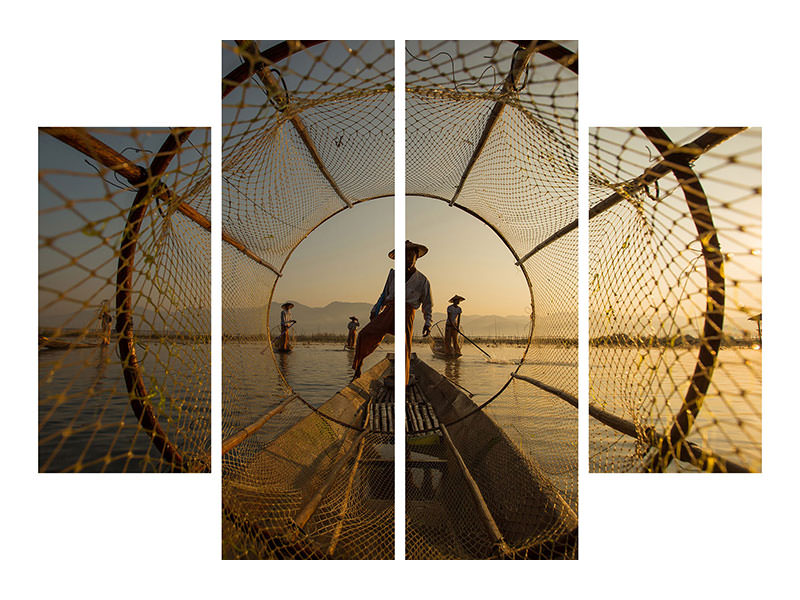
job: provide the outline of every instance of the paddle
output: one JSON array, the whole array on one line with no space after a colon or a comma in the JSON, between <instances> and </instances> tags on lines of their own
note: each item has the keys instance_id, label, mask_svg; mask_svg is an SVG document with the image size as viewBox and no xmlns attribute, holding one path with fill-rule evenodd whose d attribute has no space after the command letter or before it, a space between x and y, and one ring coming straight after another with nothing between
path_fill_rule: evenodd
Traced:
<instances>
[{"instance_id":1,"label":"paddle","mask_svg":"<svg viewBox=\"0 0 800 600\"><path fill-rule=\"evenodd\" d=\"M469 338L459 329L458 331L460 335L479 350L480 351L490 359L493 358L485 351L473 341Z\"/></svg>"}]
</instances>

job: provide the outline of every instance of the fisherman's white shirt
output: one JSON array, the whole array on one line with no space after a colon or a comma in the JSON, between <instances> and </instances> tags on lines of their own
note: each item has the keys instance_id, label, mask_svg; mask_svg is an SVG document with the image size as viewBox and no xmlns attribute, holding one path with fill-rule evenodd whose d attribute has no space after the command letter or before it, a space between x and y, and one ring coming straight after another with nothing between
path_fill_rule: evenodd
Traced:
<instances>
[{"instance_id":1,"label":"fisherman's white shirt","mask_svg":"<svg viewBox=\"0 0 800 600\"><path fill-rule=\"evenodd\" d=\"M447 308L448 325L452 324L457 327L460 325L459 318L462 312L462 308L454 304L450 304Z\"/></svg>"},{"instance_id":2,"label":"fisherman's white shirt","mask_svg":"<svg viewBox=\"0 0 800 600\"><path fill-rule=\"evenodd\" d=\"M433 304L429 280L420 272L420 271L416 270L406 282L406 304L412 306L415 310L421 306L426 325L430 326L432 322L432 310ZM373 308L373 311L377 311L383 303L390 301L394 301L394 282L395 278L394 269L390 269L384 289L378 302Z\"/></svg>"}]
</instances>

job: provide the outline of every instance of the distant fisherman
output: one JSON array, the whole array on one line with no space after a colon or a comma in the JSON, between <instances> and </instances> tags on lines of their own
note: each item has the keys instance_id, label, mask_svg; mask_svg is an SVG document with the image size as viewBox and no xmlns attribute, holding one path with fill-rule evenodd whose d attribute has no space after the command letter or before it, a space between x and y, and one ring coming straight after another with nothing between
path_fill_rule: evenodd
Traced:
<instances>
[{"instance_id":1,"label":"distant fisherman","mask_svg":"<svg viewBox=\"0 0 800 600\"><path fill-rule=\"evenodd\" d=\"M461 351L458 339L458 334L460 330L460 321L462 310L458 304L466 298L456 295L449 300L450 304L447 308L447 320L446 320L444 341L445 345L445 350L447 354L461 355Z\"/></svg>"},{"instance_id":2,"label":"distant fisherman","mask_svg":"<svg viewBox=\"0 0 800 600\"><path fill-rule=\"evenodd\" d=\"M414 314L415 310L421 306L425 321L423 329L423 336L429 335L432 319L432 299L429 282L426 277L415 268L416 260L429 252L426 247L406 240L406 302L405 313L406 335L406 383L408 381ZM390 269L383 291L370 313L370 321L358 335L353 365L354 379L361 376L361 367L365 358L375 350L385 335L394 332L394 286L395 276L394 269ZM393 249L388 255L393 260L395 254Z\"/></svg>"},{"instance_id":3,"label":"distant fisherman","mask_svg":"<svg viewBox=\"0 0 800 600\"><path fill-rule=\"evenodd\" d=\"M290 350L288 330L297 322L291 318L290 309L294 307L294 303L288 302L281 305L282 309L280 319L280 324L281 332L279 342L279 349L285 352L291 351Z\"/></svg>"},{"instance_id":4,"label":"distant fisherman","mask_svg":"<svg viewBox=\"0 0 800 600\"><path fill-rule=\"evenodd\" d=\"M348 335L345 347L352 350L355 346L356 338L356 332L360 325L358 320L356 316L351 316L350 321L347 326L348 330Z\"/></svg>"},{"instance_id":5,"label":"distant fisherman","mask_svg":"<svg viewBox=\"0 0 800 600\"><path fill-rule=\"evenodd\" d=\"M102 334L102 345L110 345L111 325L113 320L108 307L108 301L105 300L101 308L99 317L101 322Z\"/></svg>"}]
</instances>

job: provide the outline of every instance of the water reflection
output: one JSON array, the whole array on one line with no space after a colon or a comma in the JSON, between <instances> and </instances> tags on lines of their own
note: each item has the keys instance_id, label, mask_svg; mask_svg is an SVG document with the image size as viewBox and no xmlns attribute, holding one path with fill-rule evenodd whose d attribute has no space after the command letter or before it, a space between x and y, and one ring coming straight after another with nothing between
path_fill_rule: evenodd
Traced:
<instances>
[{"instance_id":1,"label":"water reflection","mask_svg":"<svg viewBox=\"0 0 800 600\"><path fill-rule=\"evenodd\" d=\"M601 399L604 409L624 416L630 420L651 419L660 427L668 426L672 415L677 414L683 404L686 384L696 365L696 352L678 349L589 348L590 397ZM761 352L748 349L723 347L719 352L712 382L700 412L689 435L688 440L710 448L717 453L756 470L761 470L762 409L761 404ZM634 439L618 437L598 421L590 420L590 471L609 471L607 448L612 443L615 456L636 457L639 450ZM631 460L631 465L615 467L619 469L638 468L638 462ZM680 470L680 466L673 464L669 470ZM655 397L649 393L652 388L656 393Z\"/></svg>"},{"instance_id":2,"label":"water reflection","mask_svg":"<svg viewBox=\"0 0 800 600\"><path fill-rule=\"evenodd\" d=\"M94 381L90 388L90 393L93 394L98 383L103 380L108 366L111 361L110 345L101 345L99 348L99 354L95 372Z\"/></svg>"},{"instance_id":3,"label":"water reflection","mask_svg":"<svg viewBox=\"0 0 800 600\"><path fill-rule=\"evenodd\" d=\"M161 470L166 467L160 463L148 435L143 434L131 409L129 395L115 345L102 345L97 347L42 351L38 357L39 388L38 393L39 430L38 435L39 467L41 471L79 470L116 472ZM185 451L201 455L207 452L210 436L208 421L210 406L208 346L188 344L161 345L155 344L138 355L143 374L162 426L171 440ZM194 382L193 387L185 384L190 381Z\"/></svg>"},{"instance_id":4,"label":"water reflection","mask_svg":"<svg viewBox=\"0 0 800 600\"><path fill-rule=\"evenodd\" d=\"M351 381L353 373L352 364L354 351L345 349L340 343L304 342L297 344L291 353L275 353L278 370L291 388L309 402L317 406L323 403ZM382 343L377 350L367 357L362 368L364 372L381 360L393 349L390 344ZM266 375L253 373L253 377L246 376L254 387L259 385L258 378ZM283 391L277 389L275 393L278 398L283 395ZM242 350L247 354L247 346L241 346Z\"/></svg>"},{"instance_id":5,"label":"water reflection","mask_svg":"<svg viewBox=\"0 0 800 600\"><path fill-rule=\"evenodd\" d=\"M279 368L285 380L290 381L291 374L289 365L290 361L289 357L291 353L276 353Z\"/></svg>"},{"instance_id":6,"label":"water reflection","mask_svg":"<svg viewBox=\"0 0 800 600\"><path fill-rule=\"evenodd\" d=\"M460 359L456 357L449 357L445 359L444 374L448 379L461 386L460 375Z\"/></svg>"}]
</instances>

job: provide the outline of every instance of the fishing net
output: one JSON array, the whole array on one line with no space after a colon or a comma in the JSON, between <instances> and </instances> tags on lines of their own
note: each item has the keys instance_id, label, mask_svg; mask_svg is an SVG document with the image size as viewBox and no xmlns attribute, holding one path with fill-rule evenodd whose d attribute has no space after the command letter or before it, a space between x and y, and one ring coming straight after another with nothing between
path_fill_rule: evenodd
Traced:
<instances>
[{"instance_id":1,"label":"fishing net","mask_svg":"<svg viewBox=\"0 0 800 600\"><path fill-rule=\"evenodd\" d=\"M383 379L393 371L387 358L321 406L293 390L282 374L281 361L272 351L275 287L294 249L318 226L341 211L372 199L394 197L394 53L392 42L291 41L282 43L244 41L223 43L222 222L223 397L222 402L223 471L223 557L232 558L394 558L394 506L393 431L372 425L372 416L393 403Z\"/></svg>"},{"instance_id":2,"label":"fishing net","mask_svg":"<svg viewBox=\"0 0 800 600\"><path fill-rule=\"evenodd\" d=\"M527 348L505 384L495 395L479 404L450 390L461 412L453 412L446 400L434 398L447 383L425 365L417 365L418 390L408 393L434 405L439 401L443 427L438 437L407 441L413 453L408 465L414 475L407 484L407 558L577 558L577 423L578 219L577 43L571 42L532 41L478 42L408 42L406 54L406 193L453 206L481 220L504 242L530 289L531 309ZM425 476L438 481L436 486L426 483Z\"/></svg>"},{"instance_id":3,"label":"fishing net","mask_svg":"<svg viewBox=\"0 0 800 600\"><path fill-rule=\"evenodd\" d=\"M590 133L589 307L590 343L590 464L591 471L761 471L761 129L725 128L690 128L592 129Z\"/></svg>"},{"instance_id":4,"label":"fishing net","mask_svg":"<svg viewBox=\"0 0 800 600\"><path fill-rule=\"evenodd\" d=\"M210 129L111 129L41 128L39 135L39 472L149 472L210 470Z\"/></svg>"}]
</instances>

